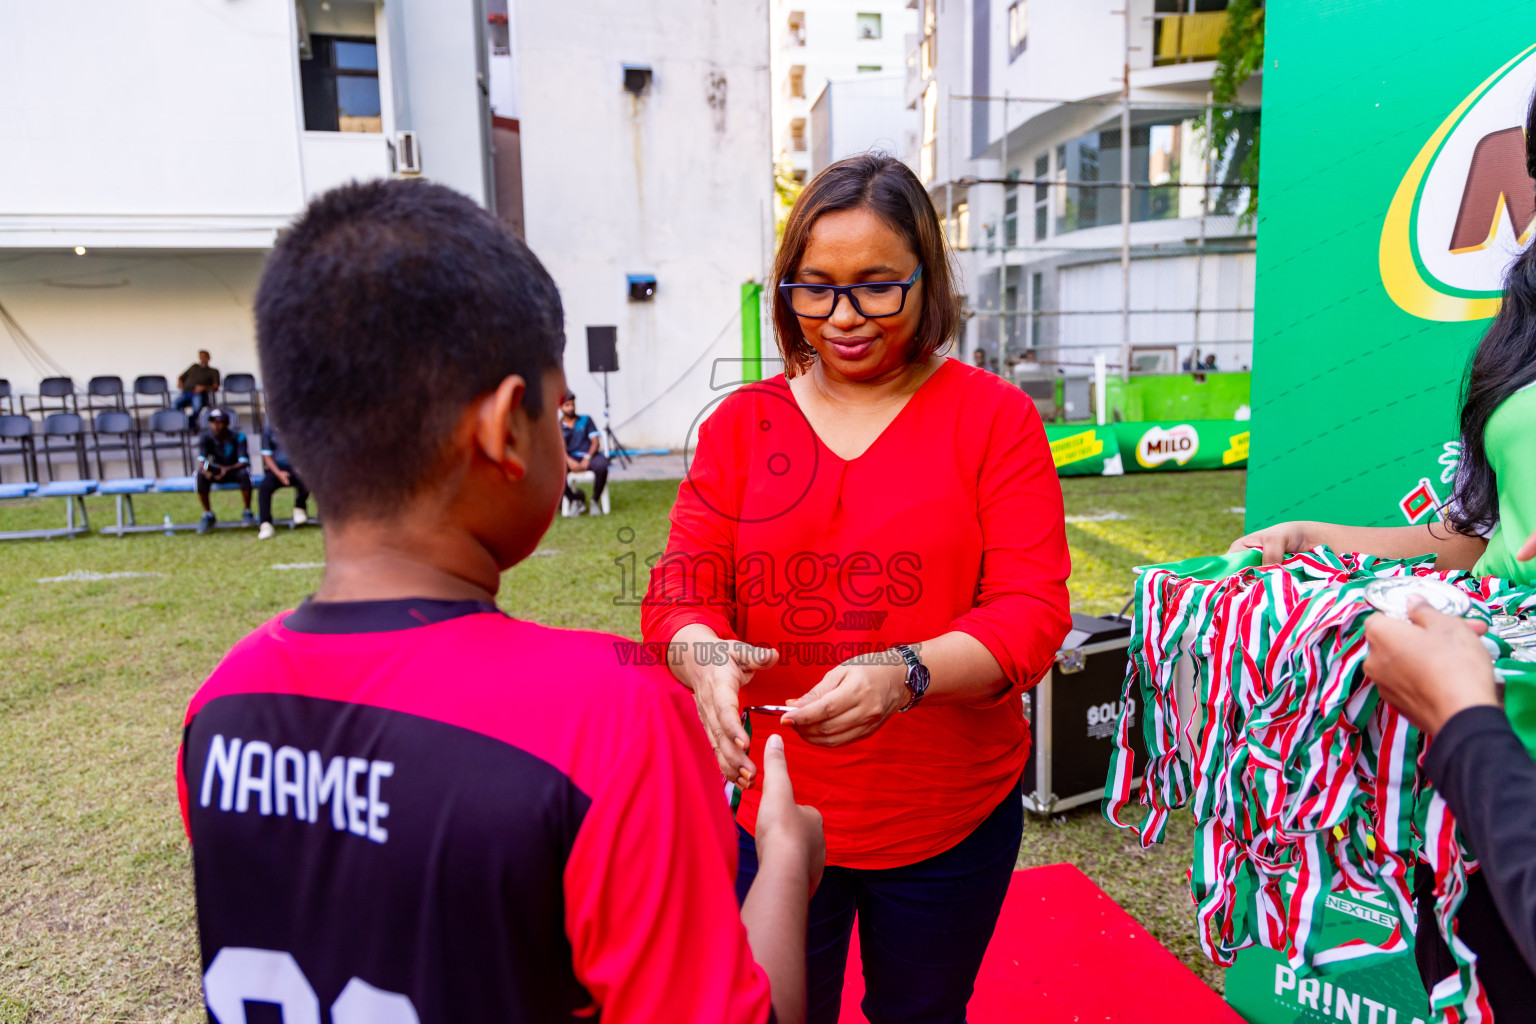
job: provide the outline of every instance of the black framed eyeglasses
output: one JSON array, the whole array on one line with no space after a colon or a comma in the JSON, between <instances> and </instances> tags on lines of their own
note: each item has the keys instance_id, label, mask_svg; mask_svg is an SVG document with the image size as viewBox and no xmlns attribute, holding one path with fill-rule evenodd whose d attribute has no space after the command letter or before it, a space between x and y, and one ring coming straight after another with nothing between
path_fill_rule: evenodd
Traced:
<instances>
[{"instance_id":1,"label":"black framed eyeglasses","mask_svg":"<svg viewBox=\"0 0 1536 1024\"><path fill-rule=\"evenodd\" d=\"M828 319L835 310L840 296L847 296L855 311L860 317L873 318L895 316L902 312L908 292L919 280L923 269L920 265L906 282L870 282L848 286L842 286L786 282L779 285L780 291L796 316L818 319Z\"/></svg>"}]
</instances>

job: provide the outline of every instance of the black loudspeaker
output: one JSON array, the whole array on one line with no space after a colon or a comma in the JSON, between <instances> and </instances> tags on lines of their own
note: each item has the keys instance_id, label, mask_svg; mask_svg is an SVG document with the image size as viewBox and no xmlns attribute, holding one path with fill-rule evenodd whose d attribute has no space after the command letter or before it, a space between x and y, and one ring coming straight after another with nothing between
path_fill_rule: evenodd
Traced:
<instances>
[{"instance_id":1,"label":"black loudspeaker","mask_svg":"<svg viewBox=\"0 0 1536 1024\"><path fill-rule=\"evenodd\" d=\"M590 373L599 373L618 372L619 368L617 353L617 329L613 326L587 326L587 342Z\"/></svg>"}]
</instances>

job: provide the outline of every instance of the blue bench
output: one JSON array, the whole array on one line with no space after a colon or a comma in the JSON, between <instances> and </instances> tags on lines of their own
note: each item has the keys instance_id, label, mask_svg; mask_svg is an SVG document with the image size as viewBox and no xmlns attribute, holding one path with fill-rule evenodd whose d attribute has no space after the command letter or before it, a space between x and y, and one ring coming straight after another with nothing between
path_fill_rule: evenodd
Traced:
<instances>
[{"instance_id":1,"label":"blue bench","mask_svg":"<svg viewBox=\"0 0 1536 1024\"><path fill-rule=\"evenodd\" d=\"M148 532L164 528L159 526L137 524L132 499L135 494L147 493L155 489L156 481L151 477L100 481L98 494L114 496L116 501L116 526L104 527L98 532L108 535L124 536L129 533Z\"/></svg>"},{"instance_id":2,"label":"blue bench","mask_svg":"<svg viewBox=\"0 0 1536 1024\"><path fill-rule=\"evenodd\" d=\"M66 525L61 529L0 531L0 540L71 538L90 531L84 497L96 493L98 484L95 479L55 481L41 486L30 483L0 485L0 498L55 497L65 499ZM75 521L78 506L79 522Z\"/></svg>"}]
</instances>

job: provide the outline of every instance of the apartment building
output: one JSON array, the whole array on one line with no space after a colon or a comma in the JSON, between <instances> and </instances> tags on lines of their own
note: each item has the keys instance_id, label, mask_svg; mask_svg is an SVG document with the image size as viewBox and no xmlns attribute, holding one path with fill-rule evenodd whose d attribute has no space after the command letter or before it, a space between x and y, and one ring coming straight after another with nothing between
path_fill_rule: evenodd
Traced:
<instances>
[{"instance_id":1,"label":"apartment building","mask_svg":"<svg viewBox=\"0 0 1536 1024\"><path fill-rule=\"evenodd\" d=\"M179 374L202 348L224 372L256 371L251 301L263 261L278 234L314 196L344 181L416 174L458 189L489 208L495 204L489 110L483 88L486 18L477 0L301 0L283 3L165 0L143 6L89 0L81 4L10 4L0 7L0 131L12 156L0 163L0 308L0 374L19 391L33 390L42 376L69 375L82 387L91 375Z\"/></svg>"},{"instance_id":2,"label":"apartment building","mask_svg":"<svg viewBox=\"0 0 1536 1024\"><path fill-rule=\"evenodd\" d=\"M917 0L920 34L911 52L904 99L921 116L916 145L904 155L931 191L960 257L970 311L962 346L967 359L978 346L1005 366L1028 355L1069 375L1085 374L1100 356L1114 372L1175 372L1214 360L1223 371L1251 366L1255 229L1240 216L1248 202L1247 189L1192 185L1231 181L1258 127L1262 68L1241 89L1238 138L1223 152L1209 152L1197 123L1208 107L1217 45L1226 22L1226 0L1128 0L1129 18L1114 5L1065 0ZM1121 216L1123 169L1127 163L1131 182L1129 233ZM1130 153L1122 152L1128 121Z\"/></svg>"},{"instance_id":3,"label":"apartment building","mask_svg":"<svg viewBox=\"0 0 1536 1024\"><path fill-rule=\"evenodd\" d=\"M904 118L898 76L905 76L906 58L915 42L916 15L909 0L769 0L772 83L772 133L774 158L791 164L794 176L802 182L831 160L876 146L896 154L908 144L910 114ZM834 88L834 95L820 99L829 83L851 82L868 76L879 81ZM819 140L819 164L813 164L813 138ZM819 119L814 107L820 101Z\"/></svg>"}]
</instances>

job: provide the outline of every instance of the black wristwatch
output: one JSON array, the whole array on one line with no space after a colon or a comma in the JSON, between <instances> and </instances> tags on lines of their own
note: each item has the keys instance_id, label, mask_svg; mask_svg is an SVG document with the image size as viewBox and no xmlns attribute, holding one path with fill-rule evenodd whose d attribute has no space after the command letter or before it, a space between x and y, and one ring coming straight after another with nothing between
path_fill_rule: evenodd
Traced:
<instances>
[{"instance_id":1,"label":"black wristwatch","mask_svg":"<svg viewBox=\"0 0 1536 1024\"><path fill-rule=\"evenodd\" d=\"M908 667L905 683L911 694L909 701L897 711L904 712L910 710L918 705L925 695L930 683L930 674L928 668L923 664L915 650L910 645L900 644L890 648L900 655Z\"/></svg>"}]
</instances>

